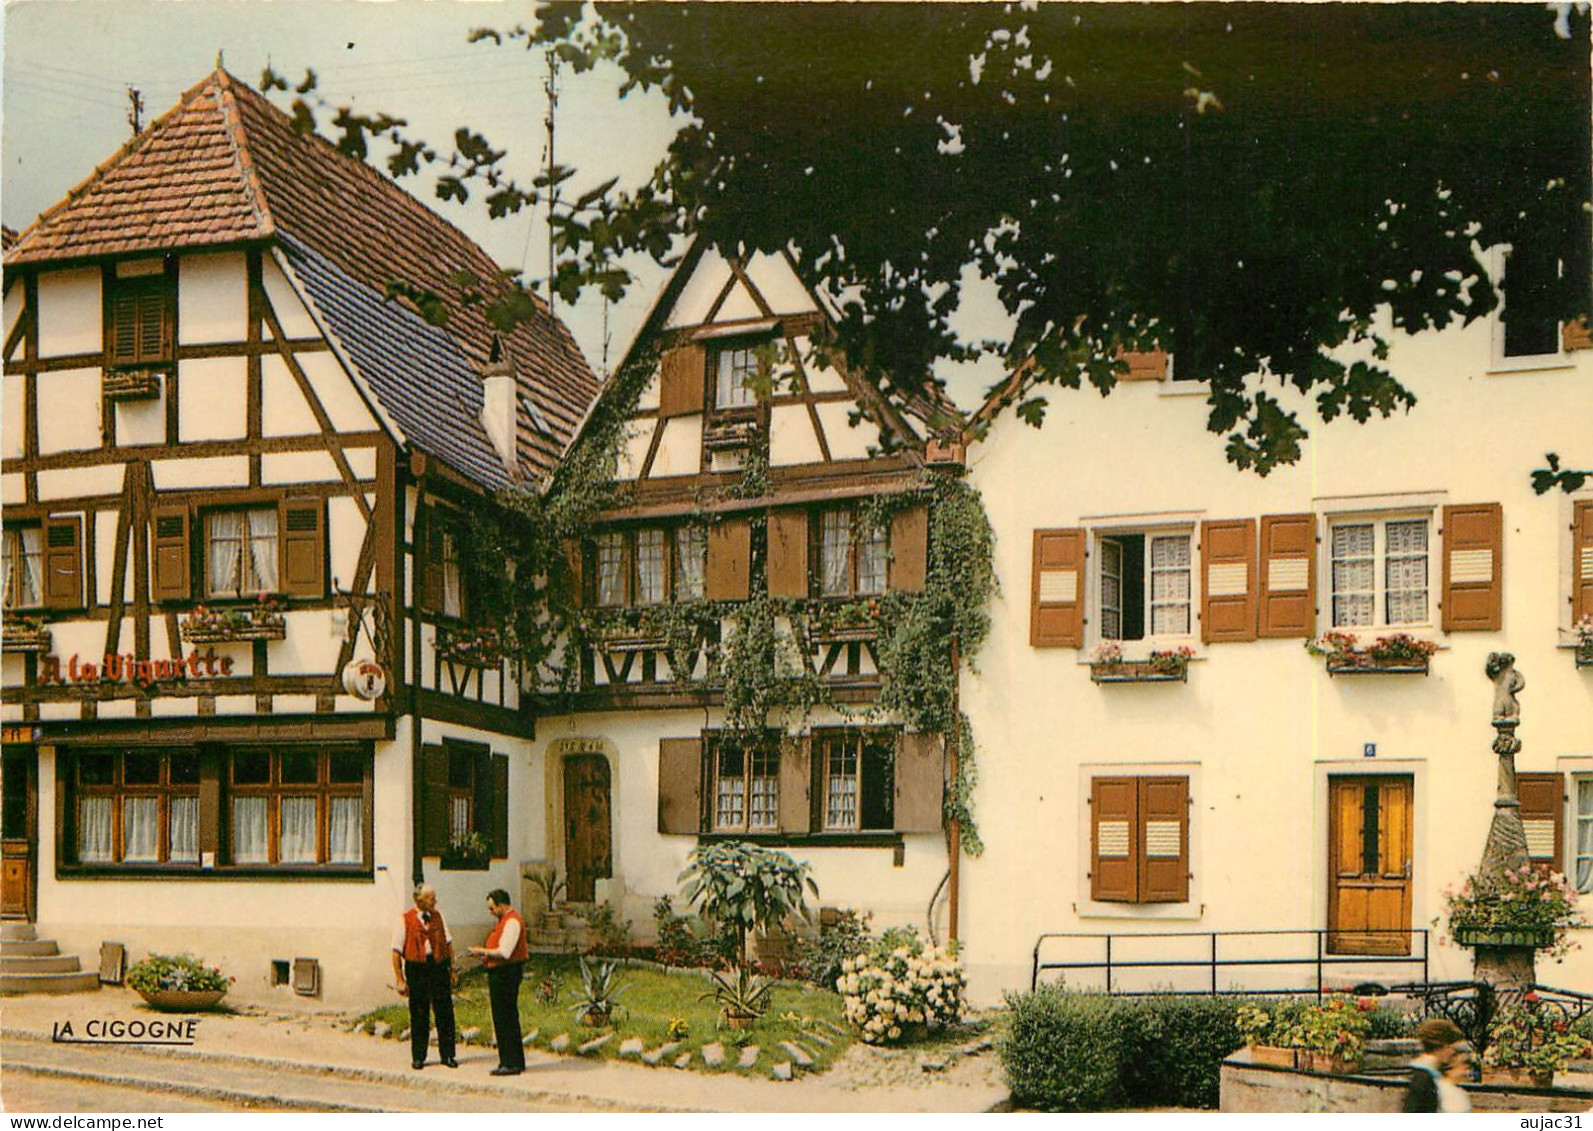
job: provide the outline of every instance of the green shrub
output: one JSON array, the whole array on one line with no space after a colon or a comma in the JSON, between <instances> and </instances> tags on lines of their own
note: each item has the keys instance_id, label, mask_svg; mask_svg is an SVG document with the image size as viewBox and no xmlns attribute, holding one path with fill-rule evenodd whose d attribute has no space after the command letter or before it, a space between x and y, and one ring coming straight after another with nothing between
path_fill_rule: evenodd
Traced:
<instances>
[{"instance_id":1,"label":"green shrub","mask_svg":"<svg viewBox=\"0 0 1593 1131\"><path fill-rule=\"evenodd\" d=\"M794 939L793 963L803 971L809 982L833 990L842 972L842 961L870 952L875 941L869 930L870 915L849 909L841 910L833 924L822 926L818 936L797 935Z\"/></svg>"},{"instance_id":2,"label":"green shrub","mask_svg":"<svg viewBox=\"0 0 1593 1131\"><path fill-rule=\"evenodd\" d=\"M186 953L178 955L151 954L128 969L125 975L126 984L141 993L152 993L165 990L214 992L229 990L232 980L217 967L207 965L191 954Z\"/></svg>"},{"instance_id":3,"label":"green shrub","mask_svg":"<svg viewBox=\"0 0 1593 1131\"><path fill-rule=\"evenodd\" d=\"M1046 985L1033 993L1008 995L1009 1023L997 1044L1014 1100L1022 1105L1060 1111L1094 1111L1126 1107L1216 1107L1219 1096L1220 1065L1241 1043L1236 1023L1238 1008L1256 1001L1242 996L1164 996L1135 998L1076 993Z\"/></svg>"}]
</instances>

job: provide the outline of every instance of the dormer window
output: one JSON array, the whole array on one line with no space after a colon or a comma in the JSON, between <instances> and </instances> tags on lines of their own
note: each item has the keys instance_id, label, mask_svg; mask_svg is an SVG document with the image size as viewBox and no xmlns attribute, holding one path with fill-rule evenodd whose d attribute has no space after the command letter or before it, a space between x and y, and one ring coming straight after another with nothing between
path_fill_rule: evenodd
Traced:
<instances>
[{"instance_id":1,"label":"dormer window","mask_svg":"<svg viewBox=\"0 0 1593 1131\"><path fill-rule=\"evenodd\" d=\"M720 347L716 356L715 407L720 410L730 411L755 408L758 394L749 382L758 377L761 367L756 345L744 342L740 345Z\"/></svg>"},{"instance_id":2,"label":"dormer window","mask_svg":"<svg viewBox=\"0 0 1593 1131\"><path fill-rule=\"evenodd\" d=\"M163 262L159 260L142 260L120 264L108 282L106 339L110 365L119 367L156 365L171 361L173 316L170 287Z\"/></svg>"}]
</instances>

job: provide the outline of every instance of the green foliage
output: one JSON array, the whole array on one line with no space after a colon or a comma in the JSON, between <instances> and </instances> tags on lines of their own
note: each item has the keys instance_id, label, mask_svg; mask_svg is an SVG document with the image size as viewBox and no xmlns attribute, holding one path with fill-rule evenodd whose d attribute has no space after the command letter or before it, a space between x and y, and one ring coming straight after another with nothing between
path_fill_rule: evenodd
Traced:
<instances>
[{"instance_id":1,"label":"green foliage","mask_svg":"<svg viewBox=\"0 0 1593 1131\"><path fill-rule=\"evenodd\" d=\"M1558 1011L1544 1010L1537 994L1531 991L1521 1002L1504 1005L1490 1020L1484 1062L1487 1067L1506 1069L1525 1069L1531 1072L1548 1073L1565 1070L1571 1060L1585 1057L1593 1053L1593 1046Z\"/></svg>"},{"instance_id":2,"label":"green foliage","mask_svg":"<svg viewBox=\"0 0 1593 1131\"><path fill-rule=\"evenodd\" d=\"M618 976L618 962L597 962L589 964L583 955L579 960L579 986L575 993L575 999L568 1009L577 1023L605 1024L617 1007L617 999L628 987Z\"/></svg>"},{"instance_id":3,"label":"green foliage","mask_svg":"<svg viewBox=\"0 0 1593 1131\"><path fill-rule=\"evenodd\" d=\"M1569 494L1576 492L1593 476L1593 470L1561 469L1559 456L1555 453L1546 453L1545 458L1547 468L1534 470L1531 475L1531 483L1536 494L1545 494L1558 486L1564 493Z\"/></svg>"},{"instance_id":4,"label":"green foliage","mask_svg":"<svg viewBox=\"0 0 1593 1131\"><path fill-rule=\"evenodd\" d=\"M551 911L557 907L561 895L567 893L567 883L559 879L556 867L550 864L532 869L526 873L525 877L535 889L541 893L545 910Z\"/></svg>"},{"instance_id":5,"label":"green foliage","mask_svg":"<svg viewBox=\"0 0 1593 1131\"><path fill-rule=\"evenodd\" d=\"M201 991L227 991L232 980L217 967L205 965L202 960L188 953L177 955L151 954L128 969L125 976L126 983L133 989L143 993L151 993L163 990Z\"/></svg>"},{"instance_id":6,"label":"green foliage","mask_svg":"<svg viewBox=\"0 0 1593 1131\"><path fill-rule=\"evenodd\" d=\"M1031 993L1007 994L1008 1019L997 1046L1015 1103L1059 1111L1094 1111L1128 1107L1215 1107L1218 1099L1220 1063L1241 1044L1238 1020L1245 1007L1266 1009L1270 1004L1239 996L1163 996L1134 998L1075 993L1050 984Z\"/></svg>"},{"instance_id":7,"label":"green foliage","mask_svg":"<svg viewBox=\"0 0 1593 1131\"><path fill-rule=\"evenodd\" d=\"M716 931L699 916L691 915L684 916L676 914L668 897L661 897L654 903L654 912L656 939L655 950L658 961L668 966L695 967L716 966L732 961L735 952L734 940L724 933Z\"/></svg>"},{"instance_id":8,"label":"green foliage","mask_svg":"<svg viewBox=\"0 0 1593 1131\"><path fill-rule=\"evenodd\" d=\"M743 841L700 843L689 853L688 866L680 875L683 897L734 940L738 965L744 965L746 932L753 930L767 931L791 917L811 918L805 894L818 895L818 888L809 874L809 864L797 862L782 852Z\"/></svg>"},{"instance_id":9,"label":"green foliage","mask_svg":"<svg viewBox=\"0 0 1593 1131\"><path fill-rule=\"evenodd\" d=\"M767 1011L772 998L773 982L754 973L748 967L739 966L729 972L714 971L712 975L714 989L702 997L714 1000L725 1013L761 1018Z\"/></svg>"},{"instance_id":10,"label":"green foliage","mask_svg":"<svg viewBox=\"0 0 1593 1131\"><path fill-rule=\"evenodd\" d=\"M593 936L588 952L603 955L622 955L628 951L632 941L630 920L619 920L612 905L604 903L591 907L583 916Z\"/></svg>"},{"instance_id":11,"label":"green foliage","mask_svg":"<svg viewBox=\"0 0 1593 1131\"><path fill-rule=\"evenodd\" d=\"M844 961L868 953L875 941L869 930L870 914L843 908L833 925L824 925L817 936L794 935L793 964L804 971L808 980L827 989L834 989Z\"/></svg>"},{"instance_id":12,"label":"green foliage","mask_svg":"<svg viewBox=\"0 0 1593 1131\"><path fill-rule=\"evenodd\" d=\"M441 854L440 863L443 867L461 869L479 869L487 867L491 859L490 847L483 836L477 831L471 830L450 842L446 850Z\"/></svg>"}]
</instances>

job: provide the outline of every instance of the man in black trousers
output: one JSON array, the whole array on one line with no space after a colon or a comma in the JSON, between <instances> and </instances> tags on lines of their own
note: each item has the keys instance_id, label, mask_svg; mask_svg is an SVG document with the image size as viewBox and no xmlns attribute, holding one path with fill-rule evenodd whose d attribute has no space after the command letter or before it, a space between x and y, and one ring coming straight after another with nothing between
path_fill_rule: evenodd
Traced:
<instances>
[{"instance_id":1,"label":"man in black trousers","mask_svg":"<svg viewBox=\"0 0 1593 1131\"><path fill-rule=\"evenodd\" d=\"M510 904L508 893L502 889L495 889L487 895L487 910L497 919L483 946L469 948L487 967L490 1004L500 1064L490 1074L496 1076L518 1075L525 1069L518 1001L524 966L528 954L526 934L522 917Z\"/></svg>"},{"instance_id":2,"label":"man in black trousers","mask_svg":"<svg viewBox=\"0 0 1593 1131\"><path fill-rule=\"evenodd\" d=\"M451 936L441 914L436 908L436 892L430 885L422 884L415 888L412 907L401 916L394 933L392 945L395 982L398 993L409 998L412 1067L418 1071L425 1065L429 1040L431 1015L435 1013L440 1059L446 1067L457 1068L455 1023L452 996L454 974Z\"/></svg>"}]
</instances>

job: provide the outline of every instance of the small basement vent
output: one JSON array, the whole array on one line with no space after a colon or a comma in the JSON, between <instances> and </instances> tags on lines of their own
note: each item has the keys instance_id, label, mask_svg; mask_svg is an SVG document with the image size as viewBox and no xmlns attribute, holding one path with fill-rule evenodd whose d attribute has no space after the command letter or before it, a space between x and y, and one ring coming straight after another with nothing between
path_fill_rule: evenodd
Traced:
<instances>
[{"instance_id":1,"label":"small basement vent","mask_svg":"<svg viewBox=\"0 0 1593 1131\"><path fill-rule=\"evenodd\" d=\"M122 985L124 981L125 969L125 945L117 942L104 941L101 945L100 950L98 978L101 984Z\"/></svg>"},{"instance_id":2,"label":"small basement vent","mask_svg":"<svg viewBox=\"0 0 1593 1131\"><path fill-rule=\"evenodd\" d=\"M295 959L293 965L292 986L295 993L301 996L320 996L320 967L317 959L300 957Z\"/></svg>"},{"instance_id":3,"label":"small basement vent","mask_svg":"<svg viewBox=\"0 0 1593 1131\"><path fill-rule=\"evenodd\" d=\"M283 986L290 984L290 963L286 960L271 960L270 986Z\"/></svg>"}]
</instances>

